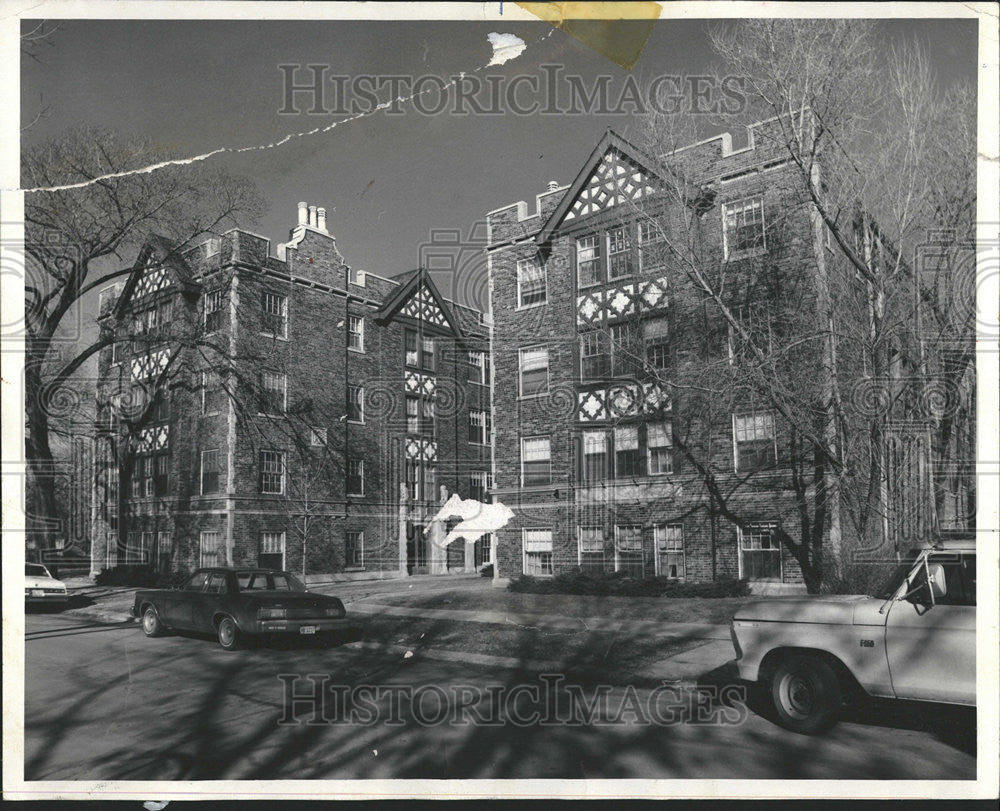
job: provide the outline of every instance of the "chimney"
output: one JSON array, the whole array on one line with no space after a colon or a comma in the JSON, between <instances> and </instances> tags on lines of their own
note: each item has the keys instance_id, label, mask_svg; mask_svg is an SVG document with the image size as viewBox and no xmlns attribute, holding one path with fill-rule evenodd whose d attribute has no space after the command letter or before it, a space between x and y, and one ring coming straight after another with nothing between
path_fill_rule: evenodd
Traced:
<instances>
[{"instance_id":1,"label":"chimney","mask_svg":"<svg viewBox=\"0 0 1000 811\"><path fill-rule=\"evenodd\" d=\"M298 225L306 225L308 222L308 203L304 202L298 202Z\"/></svg>"},{"instance_id":2,"label":"chimney","mask_svg":"<svg viewBox=\"0 0 1000 811\"><path fill-rule=\"evenodd\" d=\"M321 207L317 209L317 229L327 234L326 215L326 209Z\"/></svg>"},{"instance_id":3,"label":"chimney","mask_svg":"<svg viewBox=\"0 0 1000 811\"><path fill-rule=\"evenodd\" d=\"M317 224L317 206L311 204L308 208L309 214L309 218L308 225L315 228Z\"/></svg>"},{"instance_id":4,"label":"chimney","mask_svg":"<svg viewBox=\"0 0 1000 811\"><path fill-rule=\"evenodd\" d=\"M559 183L554 180L550 180L547 185L547 191L551 192L557 190L559 187Z\"/></svg>"}]
</instances>

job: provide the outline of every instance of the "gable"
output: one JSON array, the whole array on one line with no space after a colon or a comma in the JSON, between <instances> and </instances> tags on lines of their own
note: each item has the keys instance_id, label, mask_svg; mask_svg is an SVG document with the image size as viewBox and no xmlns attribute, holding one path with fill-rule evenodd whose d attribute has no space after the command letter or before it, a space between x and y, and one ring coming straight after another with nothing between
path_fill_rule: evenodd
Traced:
<instances>
[{"instance_id":1,"label":"gable","mask_svg":"<svg viewBox=\"0 0 1000 811\"><path fill-rule=\"evenodd\" d=\"M645 170L616 149L610 147L602 157L570 204L563 217L563 223L590 215L597 214L630 201L635 202L654 192L653 180Z\"/></svg>"},{"instance_id":2,"label":"gable","mask_svg":"<svg viewBox=\"0 0 1000 811\"><path fill-rule=\"evenodd\" d=\"M399 314L420 321L444 328L450 328L449 320L436 299L431 293L424 282L420 287L399 310Z\"/></svg>"},{"instance_id":3,"label":"gable","mask_svg":"<svg viewBox=\"0 0 1000 811\"><path fill-rule=\"evenodd\" d=\"M440 295L433 281L424 269L420 268L406 275L407 279L383 304L376 316L376 323L384 325L394 318L399 316L431 326L463 338L464 332L447 303Z\"/></svg>"}]
</instances>

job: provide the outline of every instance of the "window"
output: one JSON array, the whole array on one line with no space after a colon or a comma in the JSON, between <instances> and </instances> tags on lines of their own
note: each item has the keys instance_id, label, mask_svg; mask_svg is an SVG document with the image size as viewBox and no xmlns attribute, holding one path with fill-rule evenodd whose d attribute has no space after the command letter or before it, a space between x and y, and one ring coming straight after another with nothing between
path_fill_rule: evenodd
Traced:
<instances>
[{"instance_id":1,"label":"window","mask_svg":"<svg viewBox=\"0 0 1000 811\"><path fill-rule=\"evenodd\" d=\"M364 533L359 531L346 532L345 543L345 566L351 568L358 568L363 567L363 555Z\"/></svg>"},{"instance_id":2,"label":"window","mask_svg":"<svg viewBox=\"0 0 1000 811\"><path fill-rule=\"evenodd\" d=\"M157 387L153 393L153 401L150 416L151 421L156 422L164 422L169 420L169 410L170 399L168 391L162 387Z\"/></svg>"},{"instance_id":3,"label":"window","mask_svg":"<svg viewBox=\"0 0 1000 811\"><path fill-rule=\"evenodd\" d=\"M406 411L406 432L415 434L419 432L419 398L414 396L407 396L405 401Z\"/></svg>"},{"instance_id":4,"label":"window","mask_svg":"<svg viewBox=\"0 0 1000 811\"><path fill-rule=\"evenodd\" d=\"M207 293L204 300L204 319L205 331L209 333L217 331L221 328L222 322L222 315L224 303L224 296L222 290L214 290Z\"/></svg>"},{"instance_id":5,"label":"window","mask_svg":"<svg viewBox=\"0 0 1000 811\"><path fill-rule=\"evenodd\" d=\"M154 457L142 457L142 464L141 468L142 474L142 495L148 497L154 495Z\"/></svg>"},{"instance_id":6,"label":"window","mask_svg":"<svg viewBox=\"0 0 1000 811\"><path fill-rule=\"evenodd\" d=\"M264 291L261 298L262 331L267 334L283 338L287 337L287 297L272 292Z\"/></svg>"},{"instance_id":7,"label":"window","mask_svg":"<svg viewBox=\"0 0 1000 811\"><path fill-rule=\"evenodd\" d=\"M526 397L536 396L548 392L548 350L545 346L540 348L521 349L519 354L520 376L520 397Z\"/></svg>"},{"instance_id":8,"label":"window","mask_svg":"<svg viewBox=\"0 0 1000 811\"><path fill-rule=\"evenodd\" d=\"M610 368L607 334L599 331L585 333L580 335L581 356L581 379L586 380L600 379L609 376Z\"/></svg>"},{"instance_id":9,"label":"window","mask_svg":"<svg viewBox=\"0 0 1000 811\"><path fill-rule=\"evenodd\" d=\"M639 344L637 324L632 323L622 323L610 327L611 341L611 355L612 375L617 377L622 376L629 376L635 374L638 360L641 360L641 349Z\"/></svg>"},{"instance_id":10,"label":"window","mask_svg":"<svg viewBox=\"0 0 1000 811\"><path fill-rule=\"evenodd\" d=\"M424 436L433 437L435 432L434 415L435 417L434 406L434 401L428 398L424 398L420 400L422 416L421 425L421 432Z\"/></svg>"},{"instance_id":11,"label":"window","mask_svg":"<svg viewBox=\"0 0 1000 811\"><path fill-rule=\"evenodd\" d=\"M546 437L522 438L522 482L523 486L544 485L551 483L550 439Z\"/></svg>"},{"instance_id":12,"label":"window","mask_svg":"<svg viewBox=\"0 0 1000 811\"><path fill-rule=\"evenodd\" d=\"M423 337L421 343L422 346L421 359L423 369L433 371L435 368L435 342L433 338L427 337Z\"/></svg>"},{"instance_id":13,"label":"window","mask_svg":"<svg viewBox=\"0 0 1000 811\"><path fill-rule=\"evenodd\" d=\"M547 291L546 272L543 265L535 259L519 260L517 264L517 275L518 307L524 307L546 303L547 298Z\"/></svg>"},{"instance_id":14,"label":"window","mask_svg":"<svg viewBox=\"0 0 1000 811\"><path fill-rule=\"evenodd\" d=\"M770 312L766 304L762 302L755 302L747 305L734 306L731 311L747 336L745 338L732 324L728 324L729 346L728 345L730 363L735 364L738 358L748 354L755 359L754 347L768 355L772 350L772 338Z\"/></svg>"},{"instance_id":15,"label":"window","mask_svg":"<svg viewBox=\"0 0 1000 811\"><path fill-rule=\"evenodd\" d=\"M579 527L578 532L579 556L579 565L583 570L605 571L606 543L604 527Z\"/></svg>"},{"instance_id":16,"label":"window","mask_svg":"<svg viewBox=\"0 0 1000 811\"><path fill-rule=\"evenodd\" d=\"M219 488L220 460L220 454L218 449L202 450L201 457L201 494L209 494L218 492Z\"/></svg>"},{"instance_id":17,"label":"window","mask_svg":"<svg viewBox=\"0 0 1000 811\"><path fill-rule=\"evenodd\" d=\"M171 559L173 553L172 542L172 533L168 531L163 531L157 533L157 549L158 571L168 571L170 567Z\"/></svg>"},{"instance_id":18,"label":"window","mask_svg":"<svg viewBox=\"0 0 1000 811\"><path fill-rule=\"evenodd\" d=\"M220 533L216 531L202 531L200 535L200 561L198 565L202 568L219 566L219 545ZM195 575L196 582L190 581L184 589L198 591L202 590L208 578L208 573L201 573L201 577Z\"/></svg>"},{"instance_id":19,"label":"window","mask_svg":"<svg viewBox=\"0 0 1000 811\"><path fill-rule=\"evenodd\" d=\"M349 323L348 330L348 348L355 351L364 352L364 317L351 315L347 318Z\"/></svg>"},{"instance_id":20,"label":"window","mask_svg":"<svg viewBox=\"0 0 1000 811\"><path fill-rule=\"evenodd\" d=\"M669 362L669 340L668 320L664 315L642 321L642 335L646 350L646 362L655 369L667 369Z\"/></svg>"},{"instance_id":21,"label":"window","mask_svg":"<svg viewBox=\"0 0 1000 811\"><path fill-rule=\"evenodd\" d=\"M680 580L685 580L686 574L685 557L683 539L683 524L666 524L654 526L654 539L657 557L657 574L662 577Z\"/></svg>"},{"instance_id":22,"label":"window","mask_svg":"<svg viewBox=\"0 0 1000 811\"><path fill-rule=\"evenodd\" d=\"M765 249L765 229L762 196L757 196L739 201L723 205L724 230L723 236L724 254L726 259L746 253Z\"/></svg>"},{"instance_id":23,"label":"window","mask_svg":"<svg viewBox=\"0 0 1000 811\"><path fill-rule=\"evenodd\" d=\"M263 568L278 569L284 569L285 538L285 532L261 532L260 545L258 556L258 565Z\"/></svg>"},{"instance_id":24,"label":"window","mask_svg":"<svg viewBox=\"0 0 1000 811\"><path fill-rule=\"evenodd\" d=\"M608 259L609 279L615 279L633 275L635 270L630 231L628 227L611 228L608 233Z\"/></svg>"},{"instance_id":25,"label":"window","mask_svg":"<svg viewBox=\"0 0 1000 811\"><path fill-rule=\"evenodd\" d=\"M469 486L470 498L482 502L486 501L491 484L490 479L490 474L486 471L471 471L469 475Z\"/></svg>"},{"instance_id":26,"label":"window","mask_svg":"<svg viewBox=\"0 0 1000 811\"><path fill-rule=\"evenodd\" d=\"M673 473L672 452L672 426L670 422L661 423L651 423L647 425L647 443L648 471L649 475Z\"/></svg>"},{"instance_id":27,"label":"window","mask_svg":"<svg viewBox=\"0 0 1000 811\"><path fill-rule=\"evenodd\" d=\"M747 530L738 529L740 552L740 579L778 581L782 580L781 571L781 557L780 546L776 536L777 525L773 523L751 524Z\"/></svg>"},{"instance_id":28,"label":"window","mask_svg":"<svg viewBox=\"0 0 1000 811\"><path fill-rule=\"evenodd\" d=\"M638 425L615 426L614 433L615 459L615 475L620 478L640 475L638 433Z\"/></svg>"},{"instance_id":29,"label":"window","mask_svg":"<svg viewBox=\"0 0 1000 811\"><path fill-rule=\"evenodd\" d=\"M162 496L167 494L169 487L169 464L170 458L168 454L158 454L154 459L154 491L155 495Z\"/></svg>"},{"instance_id":30,"label":"window","mask_svg":"<svg viewBox=\"0 0 1000 811\"><path fill-rule=\"evenodd\" d=\"M594 235L578 239L576 243L576 252L578 287L584 287L596 284L601 281L601 267L600 240L598 236Z\"/></svg>"},{"instance_id":31,"label":"window","mask_svg":"<svg viewBox=\"0 0 1000 811\"><path fill-rule=\"evenodd\" d=\"M223 594L227 592L226 576L220 573L216 573L211 575L205 588L205 592L211 594Z\"/></svg>"},{"instance_id":32,"label":"window","mask_svg":"<svg viewBox=\"0 0 1000 811\"><path fill-rule=\"evenodd\" d=\"M487 412L483 411L470 411L469 416L469 442L476 444L485 445L489 444L489 436L487 428Z\"/></svg>"},{"instance_id":33,"label":"window","mask_svg":"<svg viewBox=\"0 0 1000 811\"><path fill-rule=\"evenodd\" d=\"M259 455L259 489L262 494L282 494L284 490L284 455L282 451L274 450L260 450Z\"/></svg>"},{"instance_id":34,"label":"window","mask_svg":"<svg viewBox=\"0 0 1000 811\"><path fill-rule=\"evenodd\" d=\"M313 426L310 430L310 446L315 447L325 447L327 444L327 428Z\"/></svg>"},{"instance_id":35,"label":"window","mask_svg":"<svg viewBox=\"0 0 1000 811\"><path fill-rule=\"evenodd\" d=\"M489 358L488 353L480 351L469 351L468 355L469 373L469 382L485 385L488 385L490 381Z\"/></svg>"},{"instance_id":36,"label":"window","mask_svg":"<svg viewBox=\"0 0 1000 811\"><path fill-rule=\"evenodd\" d=\"M419 367L418 346L418 336L415 331L407 329L404 334L405 342L405 365L415 367Z\"/></svg>"},{"instance_id":37,"label":"window","mask_svg":"<svg viewBox=\"0 0 1000 811\"><path fill-rule=\"evenodd\" d=\"M522 529L522 542L524 553L523 571L525 575L540 576L551 576L553 572L552 547L552 531L539 529Z\"/></svg>"},{"instance_id":38,"label":"window","mask_svg":"<svg viewBox=\"0 0 1000 811\"><path fill-rule=\"evenodd\" d=\"M260 376L260 413L275 415L284 413L286 409L287 378L285 374L269 372L262 372Z\"/></svg>"},{"instance_id":39,"label":"window","mask_svg":"<svg viewBox=\"0 0 1000 811\"><path fill-rule=\"evenodd\" d=\"M163 337L169 336L171 330L172 316L172 302L169 298L161 301L153 308L149 312L149 329L150 333L156 336Z\"/></svg>"},{"instance_id":40,"label":"window","mask_svg":"<svg viewBox=\"0 0 1000 811\"><path fill-rule=\"evenodd\" d=\"M219 375L213 371L202 372L202 396L201 401L202 411L202 415L207 416L218 414L221 410L225 394Z\"/></svg>"},{"instance_id":41,"label":"window","mask_svg":"<svg viewBox=\"0 0 1000 811\"><path fill-rule=\"evenodd\" d=\"M774 466L776 462L776 446L773 414L766 412L758 414L734 414L734 444L735 468L737 472L746 472Z\"/></svg>"},{"instance_id":42,"label":"window","mask_svg":"<svg viewBox=\"0 0 1000 811\"><path fill-rule=\"evenodd\" d=\"M428 502L437 503L438 497L436 483L436 469L431 466L425 466L422 468L423 476L423 499Z\"/></svg>"},{"instance_id":43,"label":"window","mask_svg":"<svg viewBox=\"0 0 1000 811\"><path fill-rule=\"evenodd\" d=\"M364 483L363 479L364 463L363 459L348 459L347 467L346 488L347 495L364 495Z\"/></svg>"},{"instance_id":44,"label":"window","mask_svg":"<svg viewBox=\"0 0 1000 811\"><path fill-rule=\"evenodd\" d=\"M349 385L347 388L348 393L347 418L350 422L364 423L364 387Z\"/></svg>"},{"instance_id":45,"label":"window","mask_svg":"<svg viewBox=\"0 0 1000 811\"><path fill-rule=\"evenodd\" d=\"M644 271L663 266L667 258L667 245L662 234L662 222L643 221L638 224L639 256L639 271Z\"/></svg>"},{"instance_id":46,"label":"window","mask_svg":"<svg viewBox=\"0 0 1000 811\"><path fill-rule=\"evenodd\" d=\"M644 560L642 550L642 529L640 525L616 525L615 530L615 571L623 571L638 577L644 576Z\"/></svg>"},{"instance_id":47,"label":"window","mask_svg":"<svg viewBox=\"0 0 1000 811\"><path fill-rule=\"evenodd\" d=\"M585 431L582 436L583 450L583 482L590 484L602 481L607 478L607 434L603 431Z\"/></svg>"},{"instance_id":48,"label":"window","mask_svg":"<svg viewBox=\"0 0 1000 811\"><path fill-rule=\"evenodd\" d=\"M419 467L417 461L408 458L405 462L405 473L408 498L414 501L418 500L420 492Z\"/></svg>"},{"instance_id":49,"label":"window","mask_svg":"<svg viewBox=\"0 0 1000 811\"><path fill-rule=\"evenodd\" d=\"M481 540L482 558L483 563L492 563L493 561L492 551L493 545L493 533L488 533L483 535Z\"/></svg>"}]
</instances>

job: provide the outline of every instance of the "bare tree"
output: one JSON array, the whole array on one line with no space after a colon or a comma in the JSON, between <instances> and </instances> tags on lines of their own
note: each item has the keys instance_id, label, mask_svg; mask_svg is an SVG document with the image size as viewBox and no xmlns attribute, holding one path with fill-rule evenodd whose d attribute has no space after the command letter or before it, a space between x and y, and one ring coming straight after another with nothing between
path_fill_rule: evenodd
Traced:
<instances>
[{"instance_id":1,"label":"bare tree","mask_svg":"<svg viewBox=\"0 0 1000 811\"><path fill-rule=\"evenodd\" d=\"M22 185L31 190L25 197L26 314L25 363L29 521L40 522L56 514L48 403L98 351L112 343L113 336L106 331L92 341L73 331L70 317L83 324L85 311L95 292L128 273L133 259L148 233L161 233L181 247L200 235L217 232L243 221L254 221L261 207L260 198L250 182L196 166L173 166L146 173L113 175L157 163L168 155L145 141L123 137L108 130L80 129L24 152L22 159ZM29 539L44 549L52 539L36 528L29 527ZM63 191L46 189L78 183L88 185Z\"/></svg>"},{"instance_id":2,"label":"bare tree","mask_svg":"<svg viewBox=\"0 0 1000 811\"><path fill-rule=\"evenodd\" d=\"M767 211L767 249L736 263L727 261L705 228L704 214L714 207L713 191L696 182L698 167L687 167L679 148L698 139L698 123L693 116L651 115L645 123L644 147L659 163L667 206L644 203L638 216L663 245L687 288L688 321L702 304L707 312L701 328L717 354L676 359L666 380L687 410L691 436L705 435L737 402L755 399L776 413L788 438L787 466L796 495L797 513L780 531L781 542L799 563L810 591L830 576L823 535L832 528L849 530L849 546L875 548L885 539L891 511L916 483L901 479L893 464L895 425L921 423L933 434L934 463L944 463L958 420L969 420L968 391L973 356L971 291L948 283L957 255L945 251L929 273L916 270L911 257L930 229L948 229L953 247L969 242L973 231L975 114L971 91L960 86L941 92L920 45L909 44L883 55L871 24L842 21L760 20L715 29L711 41L727 67L745 78L747 110L724 121L728 131L762 120L768 124L753 129L754 147L783 168L762 182L783 201L779 210ZM682 426L675 426L676 447L699 475L713 509L737 526L747 525L738 499L754 479L722 475L705 443L689 443ZM813 301L796 302L782 255L794 233L810 234ZM955 399L928 411L928 390L942 381ZM728 338L730 359L718 357L718 343ZM937 346L953 349L942 361ZM768 316L752 314L759 304Z\"/></svg>"}]
</instances>

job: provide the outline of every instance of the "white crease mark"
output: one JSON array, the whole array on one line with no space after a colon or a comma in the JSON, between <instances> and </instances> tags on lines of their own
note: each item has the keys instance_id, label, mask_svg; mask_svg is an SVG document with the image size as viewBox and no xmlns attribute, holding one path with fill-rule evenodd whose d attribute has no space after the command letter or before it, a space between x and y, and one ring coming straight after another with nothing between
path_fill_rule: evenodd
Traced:
<instances>
[{"instance_id":1,"label":"white crease mark","mask_svg":"<svg viewBox=\"0 0 1000 811\"><path fill-rule=\"evenodd\" d=\"M188 165L206 160L220 154L238 154L277 148L297 138L303 138L328 132L339 126L374 115L398 103L405 103L439 88L429 87L422 91L408 96L400 96L382 103L371 109L334 122L324 127L316 127L307 131L288 134L279 140L268 144L242 147L221 147L192 157L166 160L141 168L109 173L89 180L68 184L20 189L25 193L68 191L86 187L103 181L136 175L147 174L172 166ZM475 69L470 73L477 73L490 66L503 64L519 56L528 46L516 35L492 33L487 36L494 49L490 62ZM463 71L450 81L443 87L454 87L468 74ZM554 32L553 28L532 45L542 43Z\"/></svg>"}]
</instances>

